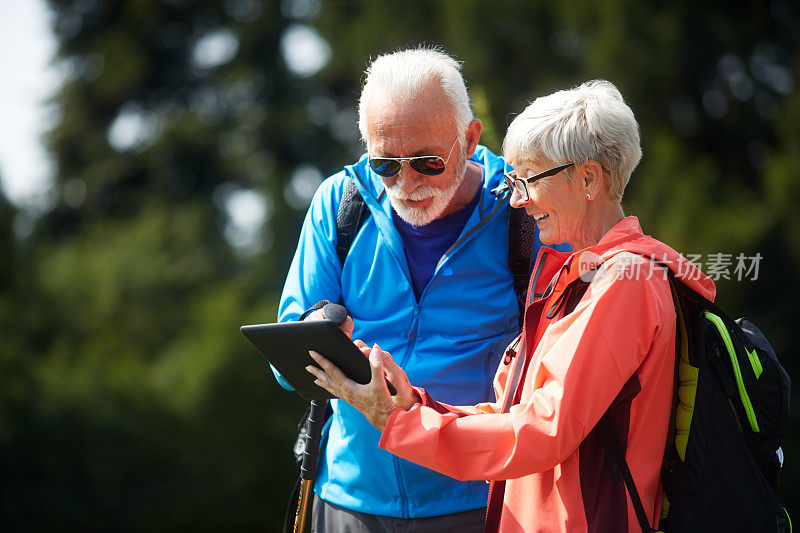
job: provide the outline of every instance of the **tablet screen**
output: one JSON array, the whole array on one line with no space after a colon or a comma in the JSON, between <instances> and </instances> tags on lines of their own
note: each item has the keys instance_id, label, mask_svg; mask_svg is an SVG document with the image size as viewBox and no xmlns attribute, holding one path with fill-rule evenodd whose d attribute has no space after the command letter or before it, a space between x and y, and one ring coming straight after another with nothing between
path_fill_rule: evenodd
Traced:
<instances>
[{"instance_id":1,"label":"tablet screen","mask_svg":"<svg viewBox=\"0 0 800 533\"><path fill-rule=\"evenodd\" d=\"M336 323L328 320L308 321L249 325L241 326L242 333L281 374L300 395L308 400L329 399L335 397L326 390L314 384L315 377L304 368L309 365L318 366L308 354L309 350L313 350L321 354L333 363L352 380L364 384L371 380L371 371L367 358L340 329Z\"/></svg>"}]
</instances>

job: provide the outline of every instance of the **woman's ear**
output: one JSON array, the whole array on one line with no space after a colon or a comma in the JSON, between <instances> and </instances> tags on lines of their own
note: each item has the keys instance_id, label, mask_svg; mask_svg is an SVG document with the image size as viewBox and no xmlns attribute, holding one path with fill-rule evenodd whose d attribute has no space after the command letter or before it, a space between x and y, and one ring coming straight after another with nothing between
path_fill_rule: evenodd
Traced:
<instances>
[{"instance_id":1,"label":"woman's ear","mask_svg":"<svg viewBox=\"0 0 800 533\"><path fill-rule=\"evenodd\" d=\"M590 200L598 198L604 189L604 181L606 178L601 165L595 161L591 160L581 165L580 184L585 195Z\"/></svg>"}]
</instances>

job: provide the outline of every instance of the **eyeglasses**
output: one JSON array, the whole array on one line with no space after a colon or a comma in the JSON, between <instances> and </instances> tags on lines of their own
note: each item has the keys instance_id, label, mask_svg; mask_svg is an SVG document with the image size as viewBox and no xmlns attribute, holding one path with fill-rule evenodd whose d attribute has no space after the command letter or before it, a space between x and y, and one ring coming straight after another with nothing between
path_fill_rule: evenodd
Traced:
<instances>
[{"instance_id":1,"label":"eyeglasses","mask_svg":"<svg viewBox=\"0 0 800 533\"><path fill-rule=\"evenodd\" d=\"M403 158L373 157L369 157L369 165L375 173L383 177L392 177L399 173L403 161L407 161L410 167L418 173L429 176L434 176L443 173L455 146L458 140L457 136L446 159L436 156L422 156Z\"/></svg>"},{"instance_id":2,"label":"eyeglasses","mask_svg":"<svg viewBox=\"0 0 800 533\"><path fill-rule=\"evenodd\" d=\"M501 194L510 189L515 190L523 201L530 200L526 183L530 183L542 178L552 176L575 164L573 163L567 163L542 172L527 178L521 178L511 173L504 173L505 187L501 186L491 191L496 195Z\"/></svg>"}]
</instances>

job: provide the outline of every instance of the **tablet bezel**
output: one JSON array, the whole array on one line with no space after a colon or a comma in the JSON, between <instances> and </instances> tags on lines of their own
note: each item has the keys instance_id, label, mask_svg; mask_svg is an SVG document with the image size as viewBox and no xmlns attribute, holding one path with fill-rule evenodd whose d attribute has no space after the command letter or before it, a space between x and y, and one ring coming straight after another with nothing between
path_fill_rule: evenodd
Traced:
<instances>
[{"instance_id":1,"label":"tablet bezel","mask_svg":"<svg viewBox=\"0 0 800 533\"><path fill-rule=\"evenodd\" d=\"M305 369L309 364L319 367L308 353L311 349L321 354L333 363L352 380L362 384L368 383L371 378L371 371L367 357L358 349L337 324L329 320L311 320L306 321L247 325L241 326L241 332L278 371L295 390L304 398L308 400L330 399L336 397L326 390L314 384L315 377Z\"/></svg>"}]
</instances>

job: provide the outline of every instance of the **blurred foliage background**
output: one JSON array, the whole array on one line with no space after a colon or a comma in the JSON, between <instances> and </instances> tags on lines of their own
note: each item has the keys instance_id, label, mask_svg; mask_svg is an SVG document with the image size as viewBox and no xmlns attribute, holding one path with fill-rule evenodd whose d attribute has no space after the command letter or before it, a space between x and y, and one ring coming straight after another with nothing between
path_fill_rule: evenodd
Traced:
<instances>
[{"instance_id":1,"label":"blurred foliage background","mask_svg":"<svg viewBox=\"0 0 800 533\"><path fill-rule=\"evenodd\" d=\"M363 151L356 127L356 103L364 67L376 54L422 43L441 46L462 61L477 115L484 123L483 143L498 151L507 123L533 98L595 77L617 83L641 123L644 157L626 192L625 212L639 216L646 231L688 254L722 253L736 255L763 256L756 280L719 280L719 301L735 315L747 315L765 331L793 377L800 372L797 273L800 266L800 136L800 8L789 2L590 1L454 0L407 2L292 0L49 0L60 63L69 74L52 96L59 118L45 140L55 162L54 182L42 210L28 209L0 199L0 527L5 531L278 530L295 471L290 449L304 401L278 388L260 357L238 333L239 324L274 321L278 298L306 206L318 183ZM800 520L800 417L795 407L785 449L783 500Z\"/></svg>"}]
</instances>

